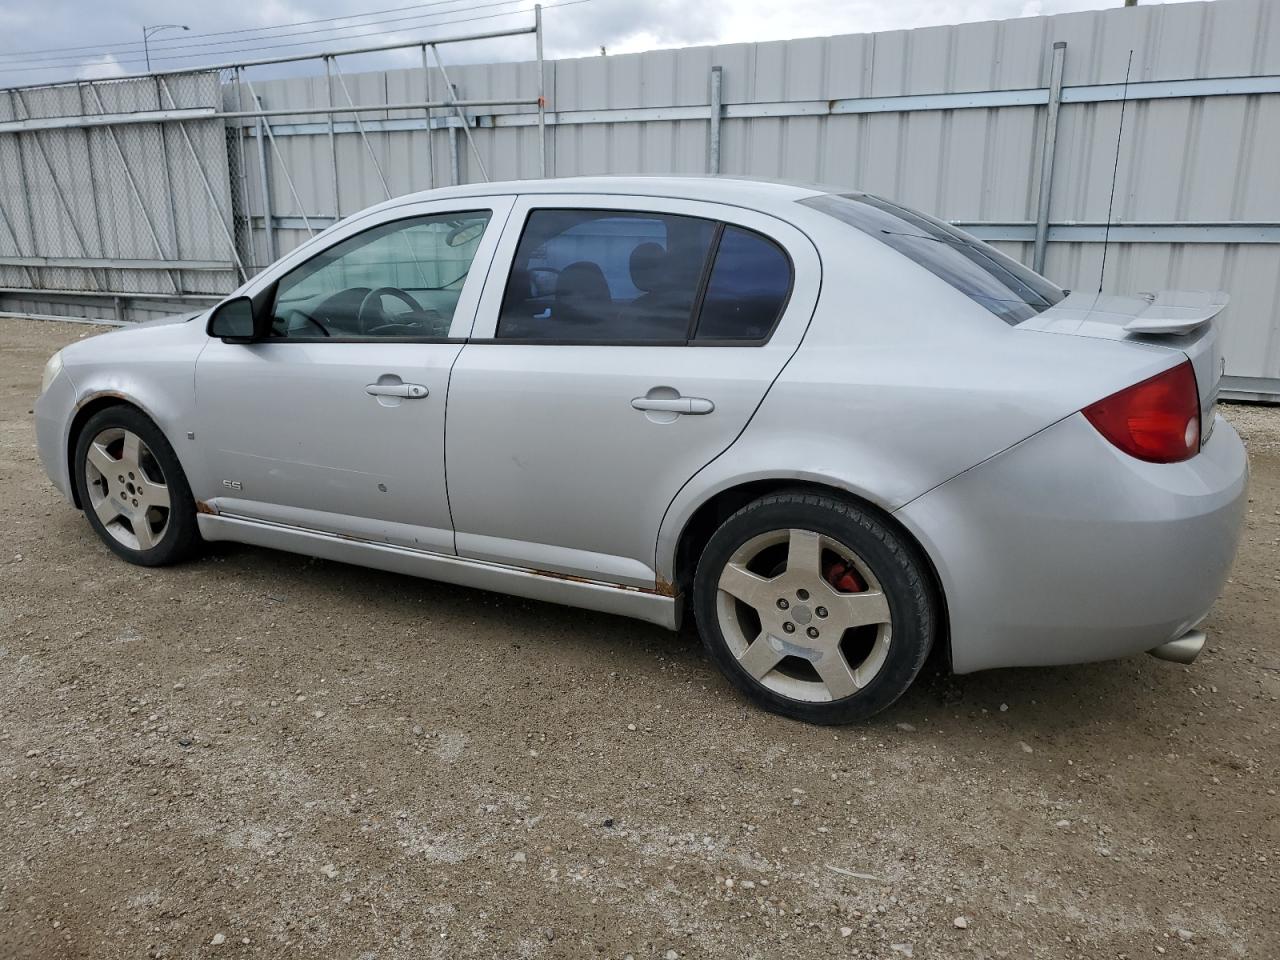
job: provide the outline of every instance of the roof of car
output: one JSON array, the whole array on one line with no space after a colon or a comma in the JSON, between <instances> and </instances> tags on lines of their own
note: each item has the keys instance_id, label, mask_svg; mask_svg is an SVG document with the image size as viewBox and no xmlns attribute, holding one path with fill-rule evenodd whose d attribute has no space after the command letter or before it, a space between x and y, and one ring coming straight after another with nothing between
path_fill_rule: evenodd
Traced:
<instances>
[{"instance_id":1,"label":"roof of car","mask_svg":"<svg viewBox=\"0 0 1280 960\"><path fill-rule=\"evenodd\" d=\"M609 194L703 200L755 207L766 207L828 192L820 187L772 180L718 176L597 176L489 182L445 187L397 198L396 202L474 197L498 194Z\"/></svg>"}]
</instances>

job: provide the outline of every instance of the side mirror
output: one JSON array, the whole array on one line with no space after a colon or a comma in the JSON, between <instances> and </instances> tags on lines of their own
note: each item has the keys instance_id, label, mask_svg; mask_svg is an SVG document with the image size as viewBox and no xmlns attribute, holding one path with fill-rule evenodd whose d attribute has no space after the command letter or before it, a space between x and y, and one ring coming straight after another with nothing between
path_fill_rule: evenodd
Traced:
<instances>
[{"instance_id":1,"label":"side mirror","mask_svg":"<svg viewBox=\"0 0 1280 960\"><path fill-rule=\"evenodd\" d=\"M228 342L250 343L256 335L253 303L249 297L242 296L221 303L213 312L208 321L206 330L209 336L220 338Z\"/></svg>"}]
</instances>

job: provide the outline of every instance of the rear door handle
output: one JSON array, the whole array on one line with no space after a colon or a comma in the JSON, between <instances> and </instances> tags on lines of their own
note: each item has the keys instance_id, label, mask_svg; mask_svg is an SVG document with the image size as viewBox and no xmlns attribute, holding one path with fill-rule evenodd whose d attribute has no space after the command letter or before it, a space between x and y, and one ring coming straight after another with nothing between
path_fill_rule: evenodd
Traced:
<instances>
[{"instance_id":1,"label":"rear door handle","mask_svg":"<svg viewBox=\"0 0 1280 960\"><path fill-rule=\"evenodd\" d=\"M714 403L709 399L688 397L662 398L653 398L645 396L632 399L631 404L634 409L642 411L656 411L692 415L705 415L714 412Z\"/></svg>"},{"instance_id":2,"label":"rear door handle","mask_svg":"<svg viewBox=\"0 0 1280 960\"><path fill-rule=\"evenodd\" d=\"M366 386L365 390L368 395L378 397L393 397L405 399L418 399L427 398L429 391L425 385L413 383L374 383Z\"/></svg>"}]
</instances>

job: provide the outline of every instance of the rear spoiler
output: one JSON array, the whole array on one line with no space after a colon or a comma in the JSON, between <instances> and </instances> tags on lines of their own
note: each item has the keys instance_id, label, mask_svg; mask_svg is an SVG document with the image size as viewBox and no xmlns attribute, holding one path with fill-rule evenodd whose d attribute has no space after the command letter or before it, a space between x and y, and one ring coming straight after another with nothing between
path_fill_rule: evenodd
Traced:
<instances>
[{"instance_id":1,"label":"rear spoiler","mask_svg":"<svg viewBox=\"0 0 1280 960\"><path fill-rule=\"evenodd\" d=\"M1183 335L1212 320L1229 302L1229 295L1223 291L1193 290L1164 290L1153 294L1149 293L1140 295L1151 303L1125 325L1124 329L1128 332L1139 334L1168 334Z\"/></svg>"}]
</instances>

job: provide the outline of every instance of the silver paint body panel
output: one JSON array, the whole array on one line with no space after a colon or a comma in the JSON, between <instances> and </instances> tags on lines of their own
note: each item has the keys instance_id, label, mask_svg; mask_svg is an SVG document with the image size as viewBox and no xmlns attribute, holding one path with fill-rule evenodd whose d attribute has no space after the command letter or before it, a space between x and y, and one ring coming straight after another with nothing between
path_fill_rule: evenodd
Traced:
<instances>
[{"instance_id":1,"label":"silver paint body panel","mask_svg":"<svg viewBox=\"0 0 1280 960\"><path fill-rule=\"evenodd\" d=\"M896 514L924 545L935 564L948 599L954 668L960 673L1000 666L1029 666L1101 660L1149 650L1185 634L1205 617L1224 583L1236 551L1246 500L1247 462L1243 446L1230 424L1220 420L1199 455L1181 464L1164 465L1141 462L1116 450L1078 413L926 494Z\"/></svg>"},{"instance_id":2,"label":"silver paint body panel","mask_svg":"<svg viewBox=\"0 0 1280 960\"><path fill-rule=\"evenodd\" d=\"M1077 411L1103 397L1193 357L1200 378L1218 358L1208 326L1186 337L1133 337L1093 316L1094 332L1061 330L1064 310L1012 328L886 245L796 201L817 194L815 188L715 178L598 178L463 186L393 200L336 224L236 291L254 296L287 271L352 233L414 213L491 209L493 214L445 343L228 343L207 338L204 318L109 333L65 348L62 371L35 406L40 453L50 477L70 499L67 451L76 410L99 395L129 399L156 420L174 445L197 500L208 505L198 521L204 534L626 615L673 627L680 620L675 549L690 517L716 494L756 480L812 482L859 496L900 520L928 554L944 590L955 669L1094 660L1158 646L1203 618L1227 574L1237 539L1248 470L1242 446L1230 426L1219 421L1198 456L1180 464L1142 464L1111 447ZM756 228L784 245L796 268L796 287L781 323L765 346L682 347L525 344L491 340L512 256L528 209L571 204L701 215ZM630 403L658 385L715 403L711 415L653 419ZM425 399L386 406L363 390L385 372L429 386ZM1114 302L1117 319L1133 305Z\"/></svg>"},{"instance_id":3,"label":"silver paint body panel","mask_svg":"<svg viewBox=\"0 0 1280 960\"><path fill-rule=\"evenodd\" d=\"M718 219L763 232L786 247L796 272L794 291L770 340L762 346L622 346L603 344L554 345L492 341L504 285L491 283L482 300L472 343L463 350L450 383L448 450L452 505L459 554L635 585L655 585L654 548L664 511L685 482L729 446L749 422L772 382L798 347L815 308L823 274L817 251L805 235L784 221L733 205L639 196L625 198L625 208ZM654 388L668 388L681 396L714 400L714 413L704 416L651 416L631 405ZM516 224L538 207L611 208L619 198L584 194L521 197L511 215ZM520 231L511 230L499 247L497 262L510 262Z\"/></svg>"}]
</instances>

